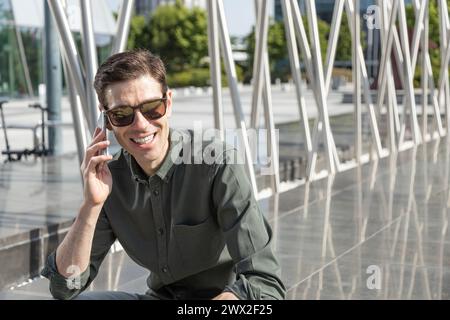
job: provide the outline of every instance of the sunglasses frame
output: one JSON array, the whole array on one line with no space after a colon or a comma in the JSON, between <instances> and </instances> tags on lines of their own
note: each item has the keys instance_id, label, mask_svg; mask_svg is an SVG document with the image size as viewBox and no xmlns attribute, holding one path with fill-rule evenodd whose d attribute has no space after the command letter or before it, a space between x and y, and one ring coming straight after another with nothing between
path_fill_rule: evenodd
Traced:
<instances>
[{"instance_id":1,"label":"sunglasses frame","mask_svg":"<svg viewBox=\"0 0 450 320\"><path fill-rule=\"evenodd\" d=\"M140 111L143 116L148 120L153 121L151 120L156 120L161 118L166 114L167 110L167 99L166 92L164 92L162 98L160 98L148 100L142 103L135 106L128 106L124 105L113 108L105 111L108 121L108 126L123 127L131 125L134 121L135 119L136 109ZM121 125L115 125L112 120L111 122L110 116L110 112L119 108L123 108L125 107L129 107L133 109L133 112L131 121L129 124ZM159 101L164 104L164 113L160 116L156 118L150 118L150 119L143 113L141 109L144 105L150 103L155 102Z\"/></svg>"}]
</instances>

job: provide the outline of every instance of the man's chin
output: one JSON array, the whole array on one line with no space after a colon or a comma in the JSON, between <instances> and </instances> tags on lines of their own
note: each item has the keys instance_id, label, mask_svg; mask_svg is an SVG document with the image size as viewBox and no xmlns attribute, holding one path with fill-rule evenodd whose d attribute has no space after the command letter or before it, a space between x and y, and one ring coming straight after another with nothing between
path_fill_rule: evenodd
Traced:
<instances>
[{"instance_id":1,"label":"man's chin","mask_svg":"<svg viewBox=\"0 0 450 320\"><path fill-rule=\"evenodd\" d=\"M151 145L145 146L147 145L142 145L140 146L132 142L127 143L125 148L128 152L130 154L136 159L138 159L141 161L150 162L157 161L161 158L161 154L164 150L164 146L159 143L161 141L157 141L158 143Z\"/></svg>"},{"instance_id":2,"label":"man's chin","mask_svg":"<svg viewBox=\"0 0 450 320\"><path fill-rule=\"evenodd\" d=\"M129 152L136 158L138 158L147 161L155 161L159 158L158 157L159 154L153 150L150 152L146 152L140 151L136 152L134 149L133 152Z\"/></svg>"}]
</instances>

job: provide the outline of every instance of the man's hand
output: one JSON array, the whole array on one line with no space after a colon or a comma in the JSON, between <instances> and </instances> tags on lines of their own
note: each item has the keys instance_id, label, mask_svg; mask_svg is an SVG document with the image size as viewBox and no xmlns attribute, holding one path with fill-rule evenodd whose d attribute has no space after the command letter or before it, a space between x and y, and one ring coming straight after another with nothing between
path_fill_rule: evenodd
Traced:
<instances>
[{"instance_id":1,"label":"man's hand","mask_svg":"<svg viewBox=\"0 0 450 320\"><path fill-rule=\"evenodd\" d=\"M109 141L105 141L106 135L100 128L96 128L93 140L86 150L84 159L81 168L84 179L84 201L88 204L92 206L102 205L108 196L112 189L112 177L107 164L107 161L112 159L112 155L100 155L99 153L109 145Z\"/></svg>"},{"instance_id":2,"label":"man's hand","mask_svg":"<svg viewBox=\"0 0 450 320\"><path fill-rule=\"evenodd\" d=\"M239 300L237 296L230 292L223 292L211 300Z\"/></svg>"}]
</instances>

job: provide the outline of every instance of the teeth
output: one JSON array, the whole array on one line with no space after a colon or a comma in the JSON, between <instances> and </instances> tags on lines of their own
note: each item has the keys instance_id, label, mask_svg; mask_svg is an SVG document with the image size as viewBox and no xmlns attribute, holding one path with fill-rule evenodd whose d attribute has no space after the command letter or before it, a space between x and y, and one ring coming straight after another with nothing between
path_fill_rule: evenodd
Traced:
<instances>
[{"instance_id":1,"label":"teeth","mask_svg":"<svg viewBox=\"0 0 450 320\"><path fill-rule=\"evenodd\" d=\"M142 138L132 138L132 140L136 143L141 144L145 144L152 141L155 135L156 134L153 134L146 137Z\"/></svg>"}]
</instances>

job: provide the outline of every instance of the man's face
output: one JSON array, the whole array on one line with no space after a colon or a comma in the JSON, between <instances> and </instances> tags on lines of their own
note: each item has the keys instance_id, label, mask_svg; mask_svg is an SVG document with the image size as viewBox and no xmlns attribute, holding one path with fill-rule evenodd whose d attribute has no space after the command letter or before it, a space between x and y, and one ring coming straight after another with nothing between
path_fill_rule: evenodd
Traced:
<instances>
[{"instance_id":1,"label":"man's face","mask_svg":"<svg viewBox=\"0 0 450 320\"><path fill-rule=\"evenodd\" d=\"M167 99L166 104L167 108L164 116L156 120L149 120L144 117L139 110L135 110L134 120L129 126L120 127L112 126L116 138L120 145L133 156L141 166L156 162L157 164L164 159L168 146L169 127L168 120L171 114L172 100L172 94L170 90L166 94ZM161 98L163 95L161 85L148 74L137 79L111 84L106 89L105 95L109 110L119 106L129 105L130 106L136 106L148 100Z\"/></svg>"}]
</instances>

